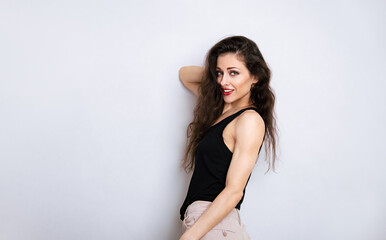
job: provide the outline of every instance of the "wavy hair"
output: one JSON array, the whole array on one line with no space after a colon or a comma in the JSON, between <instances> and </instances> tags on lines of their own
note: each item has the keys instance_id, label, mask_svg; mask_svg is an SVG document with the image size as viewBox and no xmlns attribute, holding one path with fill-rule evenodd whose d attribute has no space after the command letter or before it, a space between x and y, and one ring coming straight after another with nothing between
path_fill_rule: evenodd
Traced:
<instances>
[{"instance_id":1,"label":"wavy hair","mask_svg":"<svg viewBox=\"0 0 386 240\"><path fill-rule=\"evenodd\" d=\"M194 109L194 117L192 122L188 125L187 132L187 144L182 164L182 166L187 173L194 169L196 149L207 131L221 115L223 110L224 104L221 87L217 80L216 68L217 64L217 60L220 55L226 53L234 53L242 60L252 76L256 76L259 81L251 86L250 100L255 108L258 110L265 123L265 134L263 142L265 146L265 158L268 165L267 173L272 166L275 173L276 145L277 129L274 109L275 99L274 93L270 86L271 72L255 42L243 36L232 36L223 39L214 45L208 52L205 60L204 73L198 88L199 94L197 103ZM267 153L271 153L272 160L270 161Z\"/></svg>"}]
</instances>

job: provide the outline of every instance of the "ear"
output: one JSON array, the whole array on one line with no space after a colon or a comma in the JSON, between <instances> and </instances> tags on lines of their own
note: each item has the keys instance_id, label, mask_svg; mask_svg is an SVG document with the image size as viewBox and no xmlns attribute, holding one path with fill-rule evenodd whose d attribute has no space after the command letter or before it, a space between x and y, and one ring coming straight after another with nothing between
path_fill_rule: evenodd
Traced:
<instances>
[{"instance_id":1,"label":"ear","mask_svg":"<svg viewBox=\"0 0 386 240\"><path fill-rule=\"evenodd\" d=\"M257 77L256 76L252 76L252 80L255 85L258 81L259 81Z\"/></svg>"},{"instance_id":2,"label":"ear","mask_svg":"<svg viewBox=\"0 0 386 240\"><path fill-rule=\"evenodd\" d=\"M258 78L254 77L252 77L252 80L251 89L254 88L258 81Z\"/></svg>"}]
</instances>

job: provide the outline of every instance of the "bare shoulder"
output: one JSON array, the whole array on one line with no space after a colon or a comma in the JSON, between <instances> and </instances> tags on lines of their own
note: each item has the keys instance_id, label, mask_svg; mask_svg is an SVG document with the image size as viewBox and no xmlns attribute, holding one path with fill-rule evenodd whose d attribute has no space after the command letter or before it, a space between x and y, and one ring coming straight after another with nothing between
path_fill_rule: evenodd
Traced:
<instances>
[{"instance_id":1,"label":"bare shoulder","mask_svg":"<svg viewBox=\"0 0 386 240\"><path fill-rule=\"evenodd\" d=\"M263 119L260 114L256 111L252 109L248 109L250 110L245 110L240 116L236 118L234 135L236 139L240 139L243 138L248 139L255 138L259 139L263 137L265 132L265 124Z\"/></svg>"},{"instance_id":2,"label":"bare shoulder","mask_svg":"<svg viewBox=\"0 0 386 240\"><path fill-rule=\"evenodd\" d=\"M236 120L236 127L243 127L254 128L259 126L260 127L265 127L265 124L263 119L260 114L256 111L252 109L247 109L249 110L246 110L242 113L240 115Z\"/></svg>"}]
</instances>

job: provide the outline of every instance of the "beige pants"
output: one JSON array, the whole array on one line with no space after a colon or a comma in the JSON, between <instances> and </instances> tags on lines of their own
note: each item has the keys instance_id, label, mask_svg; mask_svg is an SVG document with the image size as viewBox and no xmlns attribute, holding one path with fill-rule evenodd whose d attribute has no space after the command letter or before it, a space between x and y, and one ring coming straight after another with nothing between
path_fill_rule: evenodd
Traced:
<instances>
[{"instance_id":1,"label":"beige pants","mask_svg":"<svg viewBox=\"0 0 386 240\"><path fill-rule=\"evenodd\" d=\"M246 230L245 225L241 222L239 210L234 208L227 216L214 227L205 235L200 240L219 240L223 239L234 240L251 240ZM209 206L213 202L207 201L196 201L189 205L185 213L182 223L183 230L184 232L192 226L198 219L201 215Z\"/></svg>"}]
</instances>

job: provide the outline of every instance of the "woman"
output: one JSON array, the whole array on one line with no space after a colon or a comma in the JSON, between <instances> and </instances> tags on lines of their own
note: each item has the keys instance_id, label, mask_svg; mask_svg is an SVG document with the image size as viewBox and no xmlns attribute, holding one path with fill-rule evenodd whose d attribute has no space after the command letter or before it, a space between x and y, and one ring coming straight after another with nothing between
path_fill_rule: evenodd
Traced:
<instances>
[{"instance_id":1,"label":"woman","mask_svg":"<svg viewBox=\"0 0 386 240\"><path fill-rule=\"evenodd\" d=\"M239 210L245 194L245 189L263 143L266 142L266 156L271 146L273 155L272 164L275 169L276 147L276 121L274 115L274 107L275 97L269 85L270 81L270 70L256 44L248 38L241 36L234 36L223 39L213 46L207 54L204 68L197 66L182 67L179 73L181 82L199 98L194 111L194 120L189 124L187 132L188 142L183 162L183 166L188 173L194 169L186 198L180 210L180 216L184 232L179 240L203 239L207 240L218 239L249 239L249 235L241 221ZM270 170L271 162L267 160Z\"/></svg>"}]
</instances>

